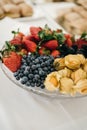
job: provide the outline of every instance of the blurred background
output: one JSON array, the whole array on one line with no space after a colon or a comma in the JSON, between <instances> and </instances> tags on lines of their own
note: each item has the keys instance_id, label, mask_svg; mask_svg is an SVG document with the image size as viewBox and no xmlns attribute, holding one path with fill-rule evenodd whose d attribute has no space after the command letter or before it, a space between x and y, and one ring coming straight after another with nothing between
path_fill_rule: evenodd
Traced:
<instances>
[{"instance_id":1,"label":"blurred background","mask_svg":"<svg viewBox=\"0 0 87 130\"><path fill-rule=\"evenodd\" d=\"M83 32L87 32L87 0L0 0L0 20L1 20L6 17L9 17L15 19L21 18L19 19L26 18L36 18L36 16L35 16L36 14L38 19L42 15L41 11L42 9L42 11L46 17L50 16L56 23L60 25L68 32L72 34L78 34L78 35L82 33Z\"/></svg>"}]
</instances>

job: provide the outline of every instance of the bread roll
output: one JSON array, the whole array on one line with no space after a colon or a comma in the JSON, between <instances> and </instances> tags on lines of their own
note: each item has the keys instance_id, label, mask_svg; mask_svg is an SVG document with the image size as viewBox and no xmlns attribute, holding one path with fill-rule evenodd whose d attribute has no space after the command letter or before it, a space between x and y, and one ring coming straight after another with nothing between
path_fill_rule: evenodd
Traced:
<instances>
[{"instance_id":1,"label":"bread roll","mask_svg":"<svg viewBox=\"0 0 87 130\"><path fill-rule=\"evenodd\" d=\"M13 4L7 4L3 6L4 12L5 10L6 16L8 16L14 18L20 17L20 11L19 7Z\"/></svg>"},{"instance_id":2,"label":"bread roll","mask_svg":"<svg viewBox=\"0 0 87 130\"><path fill-rule=\"evenodd\" d=\"M28 16L31 16L33 14L33 10L31 6L25 3L21 3L23 4L19 4L19 5L21 16L26 16L24 17Z\"/></svg>"},{"instance_id":3,"label":"bread roll","mask_svg":"<svg viewBox=\"0 0 87 130\"><path fill-rule=\"evenodd\" d=\"M5 16L4 12L2 8L0 8L0 19L1 19Z\"/></svg>"},{"instance_id":4,"label":"bread roll","mask_svg":"<svg viewBox=\"0 0 87 130\"><path fill-rule=\"evenodd\" d=\"M24 2L24 0L10 0L15 4L19 4Z\"/></svg>"}]
</instances>

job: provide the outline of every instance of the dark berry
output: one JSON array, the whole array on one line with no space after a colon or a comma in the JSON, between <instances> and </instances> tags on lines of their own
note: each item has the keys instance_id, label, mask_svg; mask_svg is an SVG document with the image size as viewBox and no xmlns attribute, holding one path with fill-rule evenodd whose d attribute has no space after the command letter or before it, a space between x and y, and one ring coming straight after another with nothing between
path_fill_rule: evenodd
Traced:
<instances>
[{"instance_id":1,"label":"dark berry","mask_svg":"<svg viewBox=\"0 0 87 130\"><path fill-rule=\"evenodd\" d=\"M35 76L32 74L30 74L28 75L29 79L31 79Z\"/></svg>"},{"instance_id":2,"label":"dark berry","mask_svg":"<svg viewBox=\"0 0 87 130\"><path fill-rule=\"evenodd\" d=\"M21 83L24 84L28 81L28 79L25 75L21 80Z\"/></svg>"},{"instance_id":3,"label":"dark berry","mask_svg":"<svg viewBox=\"0 0 87 130\"><path fill-rule=\"evenodd\" d=\"M26 70L24 72L25 77L26 76L30 73Z\"/></svg>"},{"instance_id":4,"label":"dark berry","mask_svg":"<svg viewBox=\"0 0 87 130\"><path fill-rule=\"evenodd\" d=\"M18 76L14 77L17 79L15 80L20 80L20 77Z\"/></svg>"},{"instance_id":5,"label":"dark berry","mask_svg":"<svg viewBox=\"0 0 87 130\"><path fill-rule=\"evenodd\" d=\"M15 78L17 75L18 77L19 72L18 74L18 71L13 74Z\"/></svg>"},{"instance_id":6,"label":"dark berry","mask_svg":"<svg viewBox=\"0 0 87 130\"><path fill-rule=\"evenodd\" d=\"M30 81L26 82L26 86L30 86L30 82L28 82Z\"/></svg>"}]
</instances>

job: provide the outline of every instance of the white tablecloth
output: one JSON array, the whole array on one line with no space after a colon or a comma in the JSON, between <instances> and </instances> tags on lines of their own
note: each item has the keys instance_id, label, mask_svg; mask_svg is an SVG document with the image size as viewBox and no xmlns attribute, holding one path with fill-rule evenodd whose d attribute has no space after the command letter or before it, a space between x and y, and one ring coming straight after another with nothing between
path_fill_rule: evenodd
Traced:
<instances>
[{"instance_id":1,"label":"white tablecloth","mask_svg":"<svg viewBox=\"0 0 87 130\"><path fill-rule=\"evenodd\" d=\"M31 92L29 92L21 88L16 85L6 77L1 68L0 66L0 130L87 130L87 97L66 99L52 99L37 95ZM11 20L5 19L1 21L0 22L0 47L2 47L4 41L9 39L11 37L10 32L12 30L16 27L20 26L14 22L9 21ZM26 31L27 25L21 25L20 28Z\"/></svg>"}]
</instances>

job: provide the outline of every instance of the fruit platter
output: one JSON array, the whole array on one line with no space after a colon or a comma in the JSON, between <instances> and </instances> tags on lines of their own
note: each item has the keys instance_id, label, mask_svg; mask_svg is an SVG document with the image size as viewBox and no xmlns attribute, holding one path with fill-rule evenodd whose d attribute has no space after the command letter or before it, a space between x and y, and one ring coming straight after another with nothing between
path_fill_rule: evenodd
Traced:
<instances>
[{"instance_id":1,"label":"fruit platter","mask_svg":"<svg viewBox=\"0 0 87 130\"><path fill-rule=\"evenodd\" d=\"M46 24L43 28L41 27L32 26L29 28L29 32L27 35L22 33L19 28L17 31L12 31L13 37L8 41L6 41L3 47L0 51L0 59L2 63L1 67L4 72L8 78L14 82L14 83L23 88L30 91L30 90L38 94L41 94L46 96L55 97L78 97L82 96L87 95L87 34L86 32L82 33L82 35L77 38L74 36L70 34L65 33L60 29L53 30L47 25Z\"/></svg>"}]
</instances>

